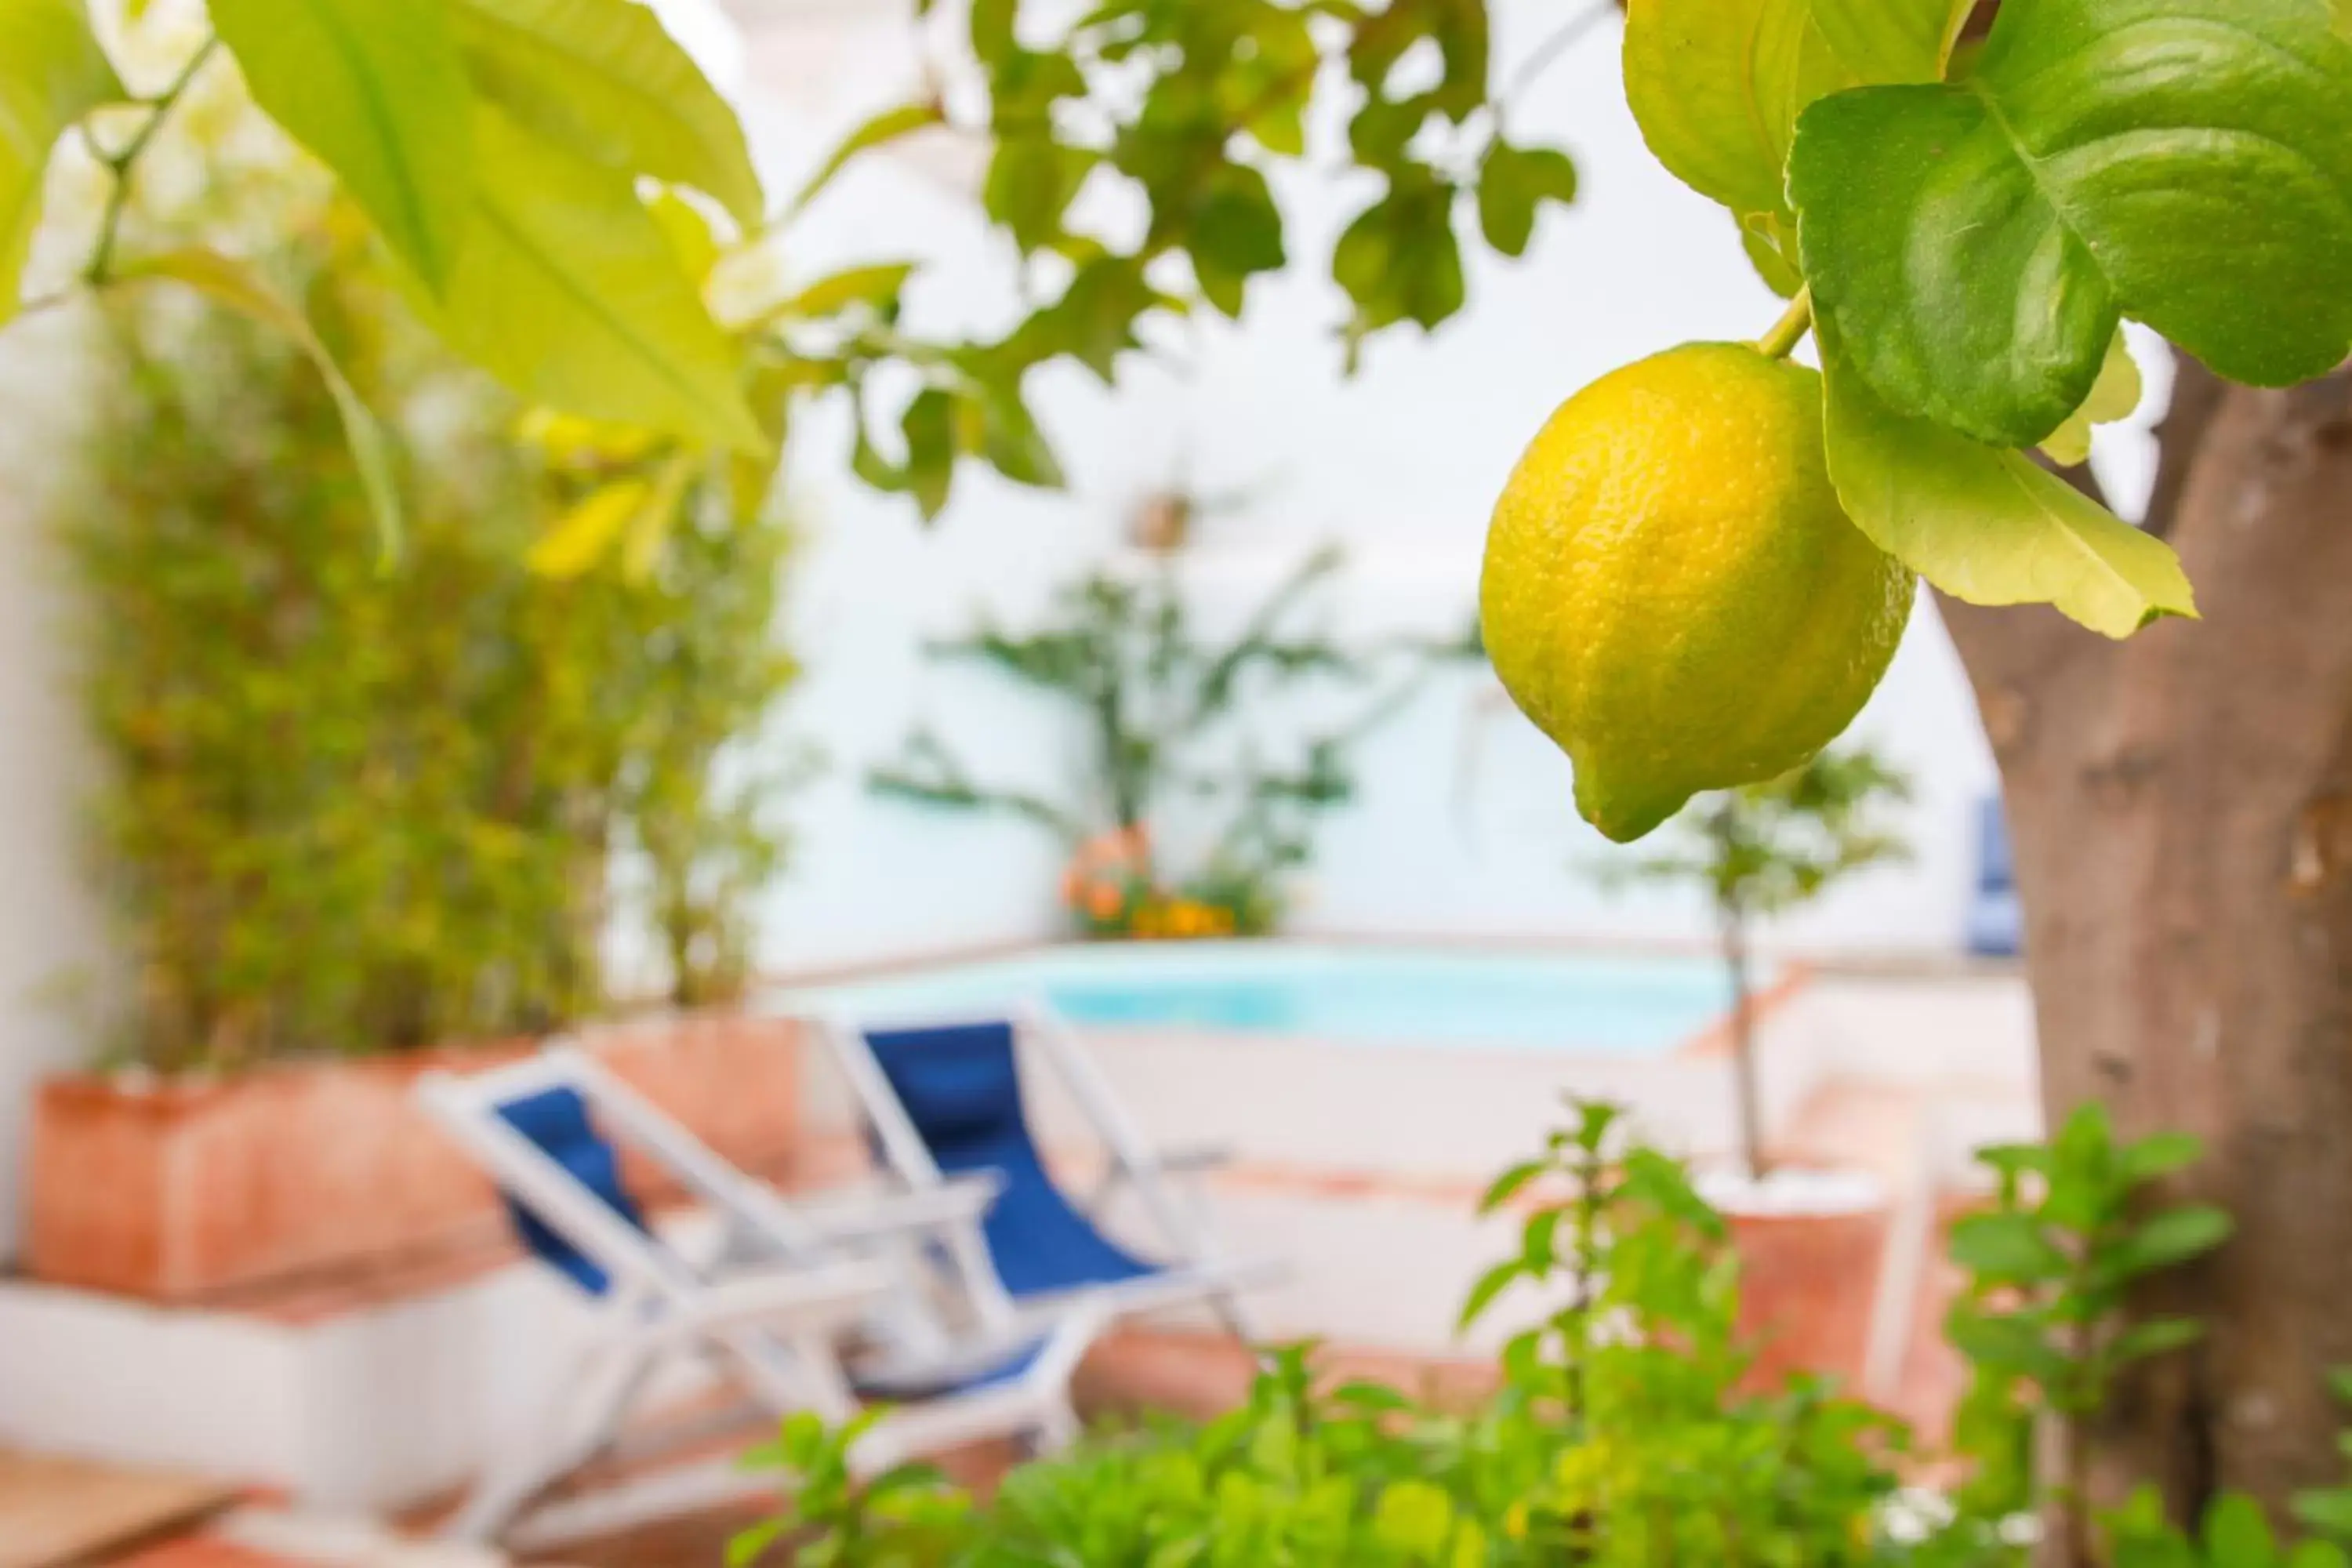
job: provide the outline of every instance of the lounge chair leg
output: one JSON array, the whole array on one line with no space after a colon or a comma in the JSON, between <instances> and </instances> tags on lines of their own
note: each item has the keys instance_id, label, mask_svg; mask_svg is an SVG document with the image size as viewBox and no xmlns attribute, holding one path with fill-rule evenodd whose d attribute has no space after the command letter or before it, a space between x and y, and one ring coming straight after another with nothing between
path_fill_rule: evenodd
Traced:
<instances>
[{"instance_id":1,"label":"lounge chair leg","mask_svg":"<svg viewBox=\"0 0 2352 1568\"><path fill-rule=\"evenodd\" d=\"M1082 1426L1066 1398L1056 1402L1045 1411L1030 1435L1027 1445L1033 1458L1049 1456L1062 1452L1071 1447L1082 1434Z\"/></svg>"},{"instance_id":2,"label":"lounge chair leg","mask_svg":"<svg viewBox=\"0 0 2352 1568\"><path fill-rule=\"evenodd\" d=\"M1234 1291L1224 1291L1215 1295L1213 1304L1214 1311L1229 1332L1245 1348L1255 1351L1265 1340L1263 1330Z\"/></svg>"},{"instance_id":3,"label":"lounge chair leg","mask_svg":"<svg viewBox=\"0 0 2352 1568\"><path fill-rule=\"evenodd\" d=\"M596 1456L615 1438L621 1419L652 1372L654 1357L634 1351L604 1358L605 1365L588 1367L584 1394L579 1383L559 1389L551 1399L546 1416L480 1481L443 1532L446 1539L473 1545L494 1542L547 1487Z\"/></svg>"}]
</instances>

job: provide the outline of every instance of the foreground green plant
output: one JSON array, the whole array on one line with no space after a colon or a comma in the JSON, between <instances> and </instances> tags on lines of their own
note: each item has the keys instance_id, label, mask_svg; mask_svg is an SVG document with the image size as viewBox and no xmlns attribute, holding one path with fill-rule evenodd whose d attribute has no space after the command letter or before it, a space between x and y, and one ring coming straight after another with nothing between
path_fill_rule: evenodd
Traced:
<instances>
[{"instance_id":1,"label":"foreground green plant","mask_svg":"<svg viewBox=\"0 0 2352 1568\"><path fill-rule=\"evenodd\" d=\"M1878 1524L1902 1437L1897 1426L1804 1378L1762 1394L1740 1388L1753 1359L1738 1337L1737 1273L1722 1226L1673 1160L1625 1142L1613 1107L1580 1104L1544 1154L1499 1178L1486 1204L1524 1213L1519 1246L1471 1292L1465 1322L1498 1310L1507 1290L1553 1303L1502 1352L1496 1393L1455 1407L1363 1381L1329 1386L1316 1375L1311 1345L1274 1351L1244 1406L1199 1427L1166 1423L1095 1438L1072 1456L1019 1467L983 1510L922 1471L898 1471L866 1491L849 1484L856 1426L831 1435L798 1417L753 1462L788 1472L793 1514L738 1542L739 1564L789 1539L793 1562L898 1565L1297 1565L1300 1568L1533 1568L1541 1564L1836 1566L1880 1562L1893 1546Z\"/></svg>"},{"instance_id":2,"label":"foreground green plant","mask_svg":"<svg viewBox=\"0 0 2352 1568\"><path fill-rule=\"evenodd\" d=\"M740 1568L789 1542L793 1561L852 1568L1002 1568L1039 1563L1406 1568L2022 1568L2042 1523L2106 1568L2342 1568L2344 1555L2325 1541L2283 1542L2250 1499L2224 1496L2192 1533L2167 1521L2152 1489L2105 1516L2090 1508L2080 1478L2060 1473L2045 1487L2033 1450L2038 1433L2095 1409L2124 1369L2189 1343L2193 1325L2125 1321L2121 1290L2219 1246L2228 1227L2210 1209L2153 1204L2151 1187L2196 1158L2195 1140L2171 1136L2119 1143L2095 1105L2075 1113L2051 1144L1986 1151L2000 1184L1993 1205L1956 1226L1952 1251L1971 1279L1950 1329L1978 1379L1955 1436L1962 1479L1946 1498L1899 1489L1910 1438L1900 1424L1804 1375L1757 1391L1727 1230L1676 1162L1626 1138L1617 1109L1584 1101L1542 1152L1496 1178L1481 1208L1520 1215L1519 1245L1469 1292L1465 1326L1523 1298L1544 1305L1502 1349L1492 1394L1452 1406L1362 1382L1328 1386L1316 1376L1312 1345L1272 1352L1244 1406L1202 1426L1166 1422L1093 1437L1072 1455L1018 1467L985 1508L919 1466L858 1485L851 1459L863 1423L835 1433L797 1416L751 1462L782 1472L794 1497L792 1513L740 1538L731 1560ZM2305 1510L2323 1522L2335 1506L2316 1493Z\"/></svg>"}]
</instances>

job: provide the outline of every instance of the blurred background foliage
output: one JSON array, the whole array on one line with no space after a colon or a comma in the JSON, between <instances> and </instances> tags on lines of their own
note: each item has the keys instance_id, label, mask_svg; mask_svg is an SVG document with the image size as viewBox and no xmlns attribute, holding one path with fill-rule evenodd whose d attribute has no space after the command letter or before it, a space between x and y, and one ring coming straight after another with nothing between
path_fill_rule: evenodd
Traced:
<instances>
[{"instance_id":1,"label":"blurred background foliage","mask_svg":"<svg viewBox=\"0 0 2352 1568\"><path fill-rule=\"evenodd\" d=\"M424 331L358 218L226 91L178 121L179 153L147 164L132 232L198 240L242 226L267 277L294 300L383 424L408 519L396 559L381 559L367 498L326 382L286 335L193 293L148 289L109 294L91 312L103 367L89 382L89 435L61 526L86 611L83 703L107 767L93 833L96 856L137 969L121 1054L160 1068L228 1068L289 1054L367 1052L557 1028L624 1002L614 943L652 955L628 973L684 1005L727 1000L751 963L749 900L782 866L784 752L766 731L796 668L774 625L793 532L766 480L718 458L688 464L635 433L531 414ZM671 505L614 549L547 559L566 516L650 463L662 463Z\"/></svg>"},{"instance_id":2,"label":"blurred background foliage","mask_svg":"<svg viewBox=\"0 0 2352 1568\"><path fill-rule=\"evenodd\" d=\"M1281 924L1290 879L1311 863L1318 821L1355 797L1354 752L1415 695L1433 662L1476 656L1471 641L1433 645L1407 637L1352 644L1327 629L1342 551L1328 545L1307 557L1227 636L1203 629L1172 555L1150 559L1142 569L1107 567L1061 585L1035 629L1013 632L983 616L972 634L932 646L934 658L982 666L1066 708L1084 740L1058 796L980 780L929 728L914 730L897 760L868 773L876 794L930 807L1019 816L1056 836L1070 854L1062 892L1075 930L1089 937L1209 937L1268 935Z\"/></svg>"}]
</instances>

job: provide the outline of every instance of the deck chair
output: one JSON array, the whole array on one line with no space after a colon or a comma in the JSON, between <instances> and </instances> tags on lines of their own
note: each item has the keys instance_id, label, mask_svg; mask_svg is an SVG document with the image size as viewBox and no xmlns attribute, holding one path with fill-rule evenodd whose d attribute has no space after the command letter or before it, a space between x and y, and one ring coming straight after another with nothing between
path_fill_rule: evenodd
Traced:
<instances>
[{"instance_id":1,"label":"deck chair","mask_svg":"<svg viewBox=\"0 0 2352 1568\"><path fill-rule=\"evenodd\" d=\"M591 1462L628 1453L622 1429L674 1363L696 1360L772 1417L805 1410L842 1423L871 1398L890 1406L851 1454L863 1474L981 1438L1012 1437L1049 1451L1076 1436L1069 1379L1108 1316L1080 1302L1073 1310L1003 1315L998 1281L973 1282L991 1308L958 1315L936 1297L940 1277L927 1250L943 1247L966 1258L995 1189L985 1182L823 1208L793 1205L733 1167L582 1052L563 1047L499 1069L467 1077L428 1073L416 1090L423 1106L498 1184L524 1247L596 1303L600 1328L557 1397L515 1448L489 1469L446 1529L455 1540L532 1545L614 1530L765 1489L729 1464L664 1475L575 1500L534 1508L545 1492ZM719 1244L698 1259L657 1237L621 1178L622 1146L646 1155L719 1220Z\"/></svg>"},{"instance_id":2,"label":"deck chair","mask_svg":"<svg viewBox=\"0 0 2352 1568\"><path fill-rule=\"evenodd\" d=\"M879 1157L917 1194L942 1192L955 1180L992 1175L1003 1190L976 1229L954 1239L953 1246L984 1247L984 1258L953 1257L960 1268L1000 1281L1003 1295L982 1302L983 1310L1004 1315L1057 1301L1085 1300L1118 1317L1204 1303L1246 1344L1261 1339L1241 1293L1279 1277L1278 1267L1225 1258L1198 1184L1179 1179L1202 1175L1226 1159L1222 1152L1159 1152L1149 1148L1080 1045L1048 1008L1033 1005L992 1020L875 1023L836 1015L820 1026L858 1096ZM1102 1187L1081 1203L1066 1194L1047 1171L1024 1108L1016 1044L1025 1040L1050 1062L1104 1144L1109 1163ZM1168 1262L1146 1261L1106 1236L1097 1221L1111 1199L1131 1189L1168 1250Z\"/></svg>"}]
</instances>

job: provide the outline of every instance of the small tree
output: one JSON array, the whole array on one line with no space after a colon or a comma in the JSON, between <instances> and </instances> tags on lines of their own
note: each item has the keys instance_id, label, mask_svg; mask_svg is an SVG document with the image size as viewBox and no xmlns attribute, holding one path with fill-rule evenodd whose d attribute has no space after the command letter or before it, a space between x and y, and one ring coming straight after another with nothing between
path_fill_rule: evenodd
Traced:
<instances>
[{"instance_id":1,"label":"small tree","mask_svg":"<svg viewBox=\"0 0 2352 1568\"><path fill-rule=\"evenodd\" d=\"M1280 919L1282 878L1309 860L1316 819L1353 797L1350 751L1412 696L1430 658L1467 650L1399 641L1351 648L1301 620L1341 563L1339 551L1325 547L1295 569L1229 640L1202 636L1171 569L1159 568L1140 579L1097 570L1057 593L1046 626L1022 634L984 623L971 636L934 647L936 658L979 662L1075 710L1087 734L1083 758L1061 799L979 781L929 730L917 729L896 763L872 770L869 784L877 794L930 806L1017 816L1051 831L1072 855L1074 874L1101 861L1112 878L1074 876L1073 914L1087 934L1262 935ZM1269 697L1307 690L1313 682L1352 694L1340 719L1271 744L1251 711ZM1153 830L1180 806L1221 819L1199 867L1171 882L1154 858ZM1162 932L1158 917L1172 908L1197 916ZM1099 908L1076 896L1090 887L1107 889Z\"/></svg>"},{"instance_id":2,"label":"small tree","mask_svg":"<svg viewBox=\"0 0 2352 1568\"><path fill-rule=\"evenodd\" d=\"M1756 1058L1751 940L1754 922L1800 908L1853 872L1909 856L1907 847L1879 819L1878 807L1909 798L1908 780L1865 748L1846 748L1822 753L1799 770L1769 782L1699 797L1675 820L1676 837L1664 853L1606 864L1605 879L1695 882L1706 889L1716 915L1719 949L1730 984L1740 1159L1747 1175L1759 1178L1765 1169Z\"/></svg>"}]
</instances>

